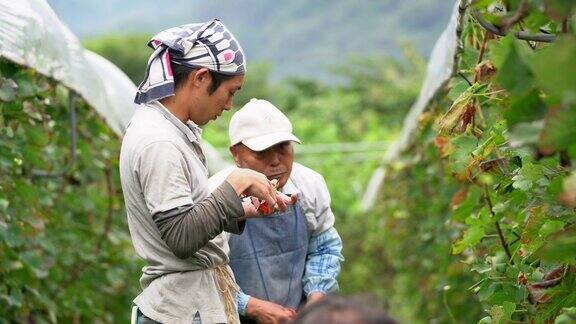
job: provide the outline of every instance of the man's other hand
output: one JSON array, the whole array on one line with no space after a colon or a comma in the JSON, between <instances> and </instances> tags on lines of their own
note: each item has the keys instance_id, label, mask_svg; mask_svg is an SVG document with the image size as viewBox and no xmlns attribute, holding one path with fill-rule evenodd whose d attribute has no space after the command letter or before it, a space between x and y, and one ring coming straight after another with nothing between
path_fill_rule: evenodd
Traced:
<instances>
[{"instance_id":1,"label":"man's other hand","mask_svg":"<svg viewBox=\"0 0 576 324\"><path fill-rule=\"evenodd\" d=\"M323 298L325 295L325 294L318 292L312 292L307 296L307 300L305 306L306 307L307 307Z\"/></svg>"},{"instance_id":2,"label":"man's other hand","mask_svg":"<svg viewBox=\"0 0 576 324\"><path fill-rule=\"evenodd\" d=\"M285 323L295 318L296 314L295 310L290 308L284 307L280 305L270 302L262 300L252 297L250 297L246 309L246 315L260 324L280 324Z\"/></svg>"},{"instance_id":3,"label":"man's other hand","mask_svg":"<svg viewBox=\"0 0 576 324\"><path fill-rule=\"evenodd\" d=\"M274 207L274 211L286 211L289 205L293 205L297 200L297 195L295 194L291 196L288 196L278 191L276 193L277 204Z\"/></svg>"}]
</instances>

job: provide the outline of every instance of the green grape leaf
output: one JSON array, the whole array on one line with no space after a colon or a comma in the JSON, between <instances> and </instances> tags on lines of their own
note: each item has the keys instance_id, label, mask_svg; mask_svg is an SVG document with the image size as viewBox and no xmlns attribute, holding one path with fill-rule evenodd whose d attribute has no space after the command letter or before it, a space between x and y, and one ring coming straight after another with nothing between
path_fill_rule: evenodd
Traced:
<instances>
[{"instance_id":1,"label":"green grape leaf","mask_svg":"<svg viewBox=\"0 0 576 324\"><path fill-rule=\"evenodd\" d=\"M472 213L480 204L480 200L482 196L482 192L476 187L471 187L466 193L465 199L455 206L457 207L452 211L451 217L455 220L464 220L469 217Z\"/></svg>"},{"instance_id":2,"label":"green grape leaf","mask_svg":"<svg viewBox=\"0 0 576 324\"><path fill-rule=\"evenodd\" d=\"M566 19L571 16L576 8L576 3L572 0L546 0L545 3L545 11L548 16L552 19L559 21Z\"/></svg>"},{"instance_id":3,"label":"green grape leaf","mask_svg":"<svg viewBox=\"0 0 576 324\"><path fill-rule=\"evenodd\" d=\"M524 159L522 168L519 171L519 173L512 177L513 183L513 187L517 189L524 191L528 191L536 185L546 186L549 183L540 181L544 178L545 180L543 167L541 165L533 163Z\"/></svg>"},{"instance_id":4,"label":"green grape leaf","mask_svg":"<svg viewBox=\"0 0 576 324\"><path fill-rule=\"evenodd\" d=\"M538 86L561 98L572 98L576 97L576 59L576 38L573 36L558 39L555 43L535 53L529 61L530 66L536 78L536 82Z\"/></svg>"},{"instance_id":5,"label":"green grape leaf","mask_svg":"<svg viewBox=\"0 0 576 324\"><path fill-rule=\"evenodd\" d=\"M466 135L460 135L455 137L450 141L453 147L453 150L451 154L451 159L453 162L453 169L456 173L460 173L464 171L467 167L471 156L471 152L475 150L477 145L478 140L474 136Z\"/></svg>"},{"instance_id":6,"label":"green grape leaf","mask_svg":"<svg viewBox=\"0 0 576 324\"><path fill-rule=\"evenodd\" d=\"M453 245L452 252L454 254L459 254L467 248L472 247L479 243L485 235L484 228L480 222L469 227L464 233L463 237L457 242Z\"/></svg>"},{"instance_id":7,"label":"green grape leaf","mask_svg":"<svg viewBox=\"0 0 576 324\"><path fill-rule=\"evenodd\" d=\"M9 102L15 100L17 95L18 87L17 83L13 80L12 79L0 77L0 100Z\"/></svg>"},{"instance_id":8,"label":"green grape leaf","mask_svg":"<svg viewBox=\"0 0 576 324\"><path fill-rule=\"evenodd\" d=\"M460 80L454 84L447 95L447 97L453 101L455 101L470 87L468 83L464 80Z\"/></svg>"},{"instance_id":9,"label":"green grape leaf","mask_svg":"<svg viewBox=\"0 0 576 324\"><path fill-rule=\"evenodd\" d=\"M526 224L521 234L521 242L526 245L531 244L534 240L538 238L540 229L546 221L546 215L542 207L534 207L529 210Z\"/></svg>"},{"instance_id":10,"label":"green grape leaf","mask_svg":"<svg viewBox=\"0 0 576 324\"><path fill-rule=\"evenodd\" d=\"M30 72L26 71L25 72L17 74L14 78L18 86L18 91L19 97L23 98L30 97L34 96L38 91L38 86Z\"/></svg>"},{"instance_id":11,"label":"green grape leaf","mask_svg":"<svg viewBox=\"0 0 576 324\"><path fill-rule=\"evenodd\" d=\"M548 238L546 242L539 250L534 253L534 255L546 261L565 263L576 265L576 232L573 230L566 230L558 233Z\"/></svg>"},{"instance_id":12,"label":"green grape leaf","mask_svg":"<svg viewBox=\"0 0 576 324\"><path fill-rule=\"evenodd\" d=\"M515 42L511 41L509 44L508 52L501 66L498 67L498 71L496 77L496 82L513 94L522 94L528 92L534 85L534 77L532 72L527 64L521 56Z\"/></svg>"},{"instance_id":13,"label":"green grape leaf","mask_svg":"<svg viewBox=\"0 0 576 324\"><path fill-rule=\"evenodd\" d=\"M540 145L549 149L558 150L567 149L576 143L576 96L571 103L562 105L551 110L548 114L546 119L544 128L541 135Z\"/></svg>"},{"instance_id":14,"label":"green grape leaf","mask_svg":"<svg viewBox=\"0 0 576 324\"><path fill-rule=\"evenodd\" d=\"M530 122L544 117L547 111L547 107L540 97L538 91L532 89L528 94L517 97L513 97L509 107L505 111L504 115L509 126L512 126L522 122Z\"/></svg>"}]
</instances>

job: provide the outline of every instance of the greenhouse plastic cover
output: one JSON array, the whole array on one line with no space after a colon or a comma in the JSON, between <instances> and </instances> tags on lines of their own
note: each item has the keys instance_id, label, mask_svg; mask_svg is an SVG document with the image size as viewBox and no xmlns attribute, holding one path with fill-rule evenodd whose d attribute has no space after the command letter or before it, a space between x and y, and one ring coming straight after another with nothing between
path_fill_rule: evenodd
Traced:
<instances>
[{"instance_id":1,"label":"greenhouse plastic cover","mask_svg":"<svg viewBox=\"0 0 576 324\"><path fill-rule=\"evenodd\" d=\"M370 180L362 200L362 210L367 211L373 207L379 191L384 182L386 170L389 164L395 161L411 144L417 132L418 126L418 118L424 111L440 90L444 88L446 84L452 77L456 64L456 58L457 50L460 44L459 36L462 26L462 20L465 12L466 0L457 0L454 5L451 17L447 26L444 30L435 44L428 62L426 74L420 93L416 101L412 106L404 121L402 130L399 139L390 146L384 157L382 166L377 169L373 174Z\"/></svg>"},{"instance_id":2,"label":"greenhouse plastic cover","mask_svg":"<svg viewBox=\"0 0 576 324\"><path fill-rule=\"evenodd\" d=\"M112 130L121 137L125 130L136 107L133 103L136 88L132 81L116 66L101 56L84 49L77 37L63 24L45 0L0 0L0 56L21 65L35 69L40 73L56 80L78 93L92 107L101 115ZM207 143L203 143L209 165L212 173L228 165L220 156L216 150Z\"/></svg>"}]
</instances>

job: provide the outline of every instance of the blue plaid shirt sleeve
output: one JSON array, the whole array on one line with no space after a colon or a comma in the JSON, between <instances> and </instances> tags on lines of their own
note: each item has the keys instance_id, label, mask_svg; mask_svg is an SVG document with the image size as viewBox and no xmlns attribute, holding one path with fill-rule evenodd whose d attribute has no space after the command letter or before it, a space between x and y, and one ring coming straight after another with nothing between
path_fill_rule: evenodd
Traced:
<instances>
[{"instance_id":1,"label":"blue plaid shirt sleeve","mask_svg":"<svg viewBox=\"0 0 576 324\"><path fill-rule=\"evenodd\" d=\"M246 294L241 290L237 293L236 298L238 312L240 315L245 316L246 314L246 310L248 302L250 298L250 296Z\"/></svg>"},{"instance_id":2,"label":"blue plaid shirt sleeve","mask_svg":"<svg viewBox=\"0 0 576 324\"><path fill-rule=\"evenodd\" d=\"M327 293L338 291L339 287L336 279L340 271L340 264L344 259L341 253L342 249L342 241L338 233L333 226L327 230L311 237L309 243L305 268L305 272L303 278L303 289L306 296L314 292Z\"/></svg>"}]
</instances>

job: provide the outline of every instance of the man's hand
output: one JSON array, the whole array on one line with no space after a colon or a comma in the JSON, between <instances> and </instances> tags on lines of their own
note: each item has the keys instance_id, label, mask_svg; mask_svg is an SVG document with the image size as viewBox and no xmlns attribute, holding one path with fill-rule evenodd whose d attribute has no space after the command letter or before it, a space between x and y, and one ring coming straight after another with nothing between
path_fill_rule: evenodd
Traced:
<instances>
[{"instance_id":1,"label":"man's hand","mask_svg":"<svg viewBox=\"0 0 576 324\"><path fill-rule=\"evenodd\" d=\"M292 205L296 203L297 199L297 194L293 194L292 196L288 196L278 191L276 193L277 203L274 207L274 211L286 211L289 205Z\"/></svg>"},{"instance_id":2,"label":"man's hand","mask_svg":"<svg viewBox=\"0 0 576 324\"><path fill-rule=\"evenodd\" d=\"M293 205L296 201L296 194L292 197L288 196L284 194L277 190L276 193L277 203L273 207L271 211L268 205L264 202L261 207L255 204L257 210L264 214L268 214L277 211L281 211L283 212L287 210L288 205ZM278 179L273 179L269 181L276 190L278 186Z\"/></svg>"},{"instance_id":3,"label":"man's hand","mask_svg":"<svg viewBox=\"0 0 576 324\"><path fill-rule=\"evenodd\" d=\"M280 305L270 302L262 300L252 297L249 298L246 310L246 315L250 318L254 320L258 323L267 324L281 324L295 318L297 312L293 309L284 307Z\"/></svg>"},{"instance_id":4,"label":"man's hand","mask_svg":"<svg viewBox=\"0 0 576 324\"><path fill-rule=\"evenodd\" d=\"M277 203L276 190L272 184L265 175L250 169L237 168L226 179L232 186L238 195L241 196L245 194L256 197L267 202L268 206L275 206Z\"/></svg>"},{"instance_id":5,"label":"man's hand","mask_svg":"<svg viewBox=\"0 0 576 324\"><path fill-rule=\"evenodd\" d=\"M325 294L318 292L311 292L307 297L307 299L305 307L307 307L321 299L325 296Z\"/></svg>"},{"instance_id":6,"label":"man's hand","mask_svg":"<svg viewBox=\"0 0 576 324\"><path fill-rule=\"evenodd\" d=\"M252 197L246 197L242 199L242 203L244 210L245 218L252 218L259 217L261 216L259 211L258 210L261 204L259 199L251 196Z\"/></svg>"},{"instance_id":7,"label":"man's hand","mask_svg":"<svg viewBox=\"0 0 576 324\"><path fill-rule=\"evenodd\" d=\"M266 208L261 208L262 202L257 198L252 196L244 198L242 203L244 208L245 214L244 218L251 218L260 217L264 215L270 214L276 211L285 211L289 205L295 204L297 200L297 195L287 196L280 192L276 192L277 203L274 208L275 209L270 210L266 204Z\"/></svg>"}]
</instances>

